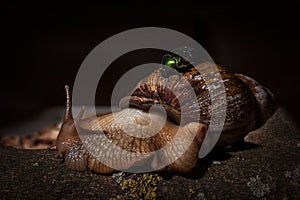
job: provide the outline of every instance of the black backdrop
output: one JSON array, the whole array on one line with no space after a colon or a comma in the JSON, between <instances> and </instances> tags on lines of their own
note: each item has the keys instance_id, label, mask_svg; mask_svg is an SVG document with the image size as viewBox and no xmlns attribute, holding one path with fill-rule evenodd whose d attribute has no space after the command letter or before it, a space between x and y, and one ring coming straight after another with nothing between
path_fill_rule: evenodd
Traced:
<instances>
[{"instance_id":1,"label":"black backdrop","mask_svg":"<svg viewBox=\"0 0 300 200\"><path fill-rule=\"evenodd\" d=\"M67 83L71 85L74 81L77 71L85 57L93 48L106 38L125 30L138 27L153 26L169 28L179 31L197 40L209 53L216 63L222 64L232 71L249 75L274 92L282 106L286 108L298 123L300 122L300 110L299 106L300 90L300 80L298 71L300 50L299 45L300 38L298 10L299 5L260 5L210 4L175 3L169 4L154 4L149 1L139 2L135 4L119 4L63 6L51 6L36 8L32 6L6 6L1 10L2 53L4 57L1 63L1 91L0 95L1 126L10 125L23 119L28 119L49 107L64 105L64 93L63 86ZM142 55L136 54L115 63L116 67L111 67L103 81L103 91L109 94L117 78L122 72L122 66L127 67L136 62L147 62L157 59L157 53L149 52ZM97 101L97 105L109 105L110 95L104 95Z\"/></svg>"}]
</instances>

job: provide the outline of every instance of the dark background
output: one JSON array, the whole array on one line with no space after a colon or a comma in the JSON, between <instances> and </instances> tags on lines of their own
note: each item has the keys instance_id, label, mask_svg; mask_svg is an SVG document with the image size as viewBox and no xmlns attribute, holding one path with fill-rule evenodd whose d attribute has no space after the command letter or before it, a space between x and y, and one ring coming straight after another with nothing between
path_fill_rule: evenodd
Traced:
<instances>
[{"instance_id":1,"label":"dark background","mask_svg":"<svg viewBox=\"0 0 300 200\"><path fill-rule=\"evenodd\" d=\"M64 84L73 84L80 65L90 51L105 39L118 33L133 28L150 26L170 28L181 32L191 37L200 43L208 52L216 63L223 65L233 72L238 72L250 76L269 88L277 97L280 103L293 117L299 125L300 119L299 101L300 97L299 58L299 4L285 5L279 4L265 5L207 4L177 3L161 4L146 1L133 4L120 4L60 6L47 6L38 8L22 5L17 6L9 5L1 9L2 54L4 57L1 63L1 91L0 95L1 127L10 126L22 120L29 119L49 107L64 105ZM97 105L109 105L110 99L110 93L117 78L124 72L123 68L134 67L134 63L144 63L158 61L159 53L152 51L130 55L121 60L115 62L114 67L110 68L102 82L104 95L97 101Z\"/></svg>"}]
</instances>

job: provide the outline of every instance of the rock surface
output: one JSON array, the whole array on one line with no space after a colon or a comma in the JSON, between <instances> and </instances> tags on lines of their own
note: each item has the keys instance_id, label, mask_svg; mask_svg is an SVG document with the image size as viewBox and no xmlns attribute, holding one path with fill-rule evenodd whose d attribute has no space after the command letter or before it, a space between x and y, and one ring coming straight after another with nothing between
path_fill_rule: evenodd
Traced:
<instances>
[{"instance_id":1,"label":"rock surface","mask_svg":"<svg viewBox=\"0 0 300 200\"><path fill-rule=\"evenodd\" d=\"M60 160L54 158L55 150L25 150L8 147L0 146L0 192L2 199L101 199L137 197L163 199L264 199L300 199L300 133L281 107L268 122L260 129L249 134L246 138L246 143L237 145L223 149L216 149L204 159L200 160L198 165L193 172L186 174L159 173L147 174L126 174L102 175L89 171L81 173L69 170Z\"/></svg>"}]
</instances>

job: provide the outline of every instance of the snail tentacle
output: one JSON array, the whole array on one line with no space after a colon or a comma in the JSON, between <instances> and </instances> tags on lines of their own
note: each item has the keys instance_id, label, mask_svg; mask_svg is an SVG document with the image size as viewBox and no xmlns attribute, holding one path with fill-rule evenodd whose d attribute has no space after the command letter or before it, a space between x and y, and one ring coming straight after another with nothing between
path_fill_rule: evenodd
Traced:
<instances>
[{"instance_id":1,"label":"snail tentacle","mask_svg":"<svg viewBox=\"0 0 300 200\"><path fill-rule=\"evenodd\" d=\"M66 99L66 106L64 118L64 121L69 121L67 120L73 119L72 112L71 110L72 104L70 96L69 87L68 85L65 85Z\"/></svg>"}]
</instances>

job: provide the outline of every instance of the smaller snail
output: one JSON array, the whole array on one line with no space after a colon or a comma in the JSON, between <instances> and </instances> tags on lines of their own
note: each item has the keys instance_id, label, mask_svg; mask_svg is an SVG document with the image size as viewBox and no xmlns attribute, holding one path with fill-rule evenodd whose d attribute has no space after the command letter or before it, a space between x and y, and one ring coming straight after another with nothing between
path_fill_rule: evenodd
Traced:
<instances>
[{"instance_id":1,"label":"smaller snail","mask_svg":"<svg viewBox=\"0 0 300 200\"><path fill-rule=\"evenodd\" d=\"M93 143L92 148L100 155L113 159L117 152L114 148L105 149L108 141L129 152L145 154L159 150L168 144L172 147L157 156L147 156L140 159L134 159L125 155L118 167L119 170L141 165L148 165L157 170L164 170L182 172L192 171L198 160L198 154L210 124L211 113L219 112L218 108L212 108L208 91L208 87L198 69L206 69L213 76L216 72L210 71L211 63L204 63L194 67L182 59L168 54L164 59L166 65L179 71L183 77L168 72L161 68L155 71L147 77L140 81L134 89L132 95L124 98L120 101L121 111L98 116L94 118L82 119L84 108L74 120L71 111L71 103L69 87L65 85L66 93L66 109L63 124L55 144L58 151L57 156L63 158L70 169L81 171L89 169L99 173L111 173L117 170L101 162L87 149L85 144ZM269 117L273 114L277 107L277 102L270 91L245 75L231 73L218 64L218 71L221 75L223 83L226 89L226 97L227 107L225 121L221 136L217 142L217 146L228 146L240 141L251 131L256 129L263 125ZM161 112L150 112L151 105L159 104L165 108L168 117L165 121ZM186 89L187 85L192 86L197 98L196 102L187 101L189 93ZM150 137L136 137L127 133L151 133L155 133ZM165 167L159 169L159 163L163 160L173 160ZM75 124L79 125L80 130L86 132L80 139ZM178 156L179 152L183 146L187 146L186 152ZM180 143L171 143L175 137L179 138ZM97 132L97 137L91 137L93 132ZM161 83L167 83L169 87L164 87ZM194 118L200 112L200 119ZM169 89L174 92L182 95L176 96ZM126 107L124 102L129 102L129 107ZM181 122L181 116L184 116L185 121ZM212 85L216 85L220 82L213 82ZM178 102L184 102L181 106Z\"/></svg>"}]
</instances>

